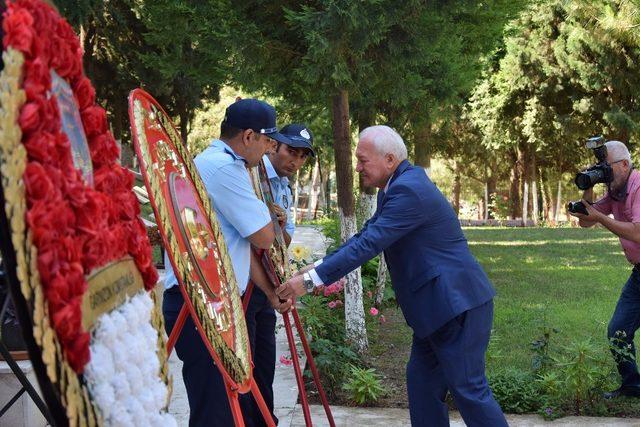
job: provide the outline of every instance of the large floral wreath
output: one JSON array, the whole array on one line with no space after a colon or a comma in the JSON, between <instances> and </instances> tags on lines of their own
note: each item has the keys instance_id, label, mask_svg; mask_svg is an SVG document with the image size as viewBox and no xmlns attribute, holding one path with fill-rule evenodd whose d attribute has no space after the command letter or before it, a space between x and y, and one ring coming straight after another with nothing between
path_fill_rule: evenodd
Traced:
<instances>
[{"instance_id":1,"label":"large floral wreath","mask_svg":"<svg viewBox=\"0 0 640 427\"><path fill-rule=\"evenodd\" d=\"M23 82L26 100L20 112L19 122L22 132L22 141L27 151L28 161L24 175L27 201L27 223L32 232L33 243L37 249L37 264L53 327L63 348L68 364L80 374L90 358L90 335L82 326L82 298L87 288L86 276L95 269L128 255L133 258L143 277L146 289L151 289L159 278L152 264L151 249L141 220L138 202L132 190L133 175L118 164L119 148L108 128L105 110L95 104L95 91L89 79L83 75L81 46L71 26L48 5L36 0L19 0L8 4L3 23L3 49L13 48L24 55ZM50 95L52 81L51 70L71 85L79 109L91 156L93 171L93 186L85 181L82 174L74 166L68 136L62 131L60 112L55 98Z\"/></svg>"}]
</instances>

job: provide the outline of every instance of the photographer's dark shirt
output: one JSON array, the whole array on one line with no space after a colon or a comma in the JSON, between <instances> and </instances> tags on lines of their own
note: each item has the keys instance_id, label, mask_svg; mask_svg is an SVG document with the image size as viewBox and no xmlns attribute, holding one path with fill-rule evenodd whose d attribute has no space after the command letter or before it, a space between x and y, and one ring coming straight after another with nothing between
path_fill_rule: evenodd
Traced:
<instances>
[{"instance_id":1,"label":"photographer's dark shirt","mask_svg":"<svg viewBox=\"0 0 640 427\"><path fill-rule=\"evenodd\" d=\"M625 222L640 223L640 172L633 169L627 182L626 191L626 197L619 201L613 199L608 193L592 205L595 209L607 215L613 214L614 219ZM621 245L624 251L626 257L630 263L635 264L640 263L640 244L631 241L620 237Z\"/></svg>"}]
</instances>

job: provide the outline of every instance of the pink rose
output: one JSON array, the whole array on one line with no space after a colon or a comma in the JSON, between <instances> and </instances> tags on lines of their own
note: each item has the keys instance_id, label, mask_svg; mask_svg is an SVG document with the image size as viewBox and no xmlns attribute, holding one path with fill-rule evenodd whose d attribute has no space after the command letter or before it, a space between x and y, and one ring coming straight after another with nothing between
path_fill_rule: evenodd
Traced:
<instances>
[{"instance_id":1,"label":"pink rose","mask_svg":"<svg viewBox=\"0 0 640 427\"><path fill-rule=\"evenodd\" d=\"M379 312L375 307L371 307L369 311L369 313L373 316L377 316Z\"/></svg>"},{"instance_id":2,"label":"pink rose","mask_svg":"<svg viewBox=\"0 0 640 427\"><path fill-rule=\"evenodd\" d=\"M281 355L279 359L281 364L285 365L286 366L291 366L293 362L292 362L291 358L285 355Z\"/></svg>"}]
</instances>

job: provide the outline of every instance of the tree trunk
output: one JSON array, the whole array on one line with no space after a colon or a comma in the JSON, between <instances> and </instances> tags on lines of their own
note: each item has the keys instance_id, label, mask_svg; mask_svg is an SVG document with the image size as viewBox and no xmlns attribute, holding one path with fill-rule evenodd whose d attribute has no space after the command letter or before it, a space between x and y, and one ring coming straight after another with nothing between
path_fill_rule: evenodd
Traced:
<instances>
[{"instance_id":1,"label":"tree trunk","mask_svg":"<svg viewBox=\"0 0 640 427\"><path fill-rule=\"evenodd\" d=\"M529 176L527 168L528 164L528 160L525 152L522 148L518 147L517 152L518 159L517 161L519 180L520 178L520 193L522 194L521 213L521 217L523 222L523 226L527 226L528 217L529 209L528 211L529 197L529 184L528 180Z\"/></svg>"},{"instance_id":2,"label":"tree trunk","mask_svg":"<svg viewBox=\"0 0 640 427\"><path fill-rule=\"evenodd\" d=\"M308 172L308 179L306 185L301 187L303 190L306 186L306 195L307 193L306 202L306 209L301 218L307 217L309 216L309 212L311 209L310 207L311 203L312 181L313 168L310 168Z\"/></svg>"},{"instance_id":3,"label":"tree trunk","mask_svg":"<svg viewBox=\"0 0 640 427\"><path fill-rule=\"evenodd\" d=\"M358 178L360 194L358 203L359 211L357 216L359 227L365 222L375 213L376 205L376 199L377 189L374 187L369 187L365 186L360 174ZM374 114L366 110L362 110L358 115L357 119L359 132L361 132L372 124L374 119Z\"/></svg>"},{"instance_id":4,"label":"tree trunk","mask_svg":"<svg viewBox=\"0 0 640 427\"><path fill-rule=\"evenodd\" d=\"M331 168L330 165L327 171L326 177L324 185L325 185L325 213L328 214L331 212L331 204L332 206L331 197Z\"/></svg>"},{"instance_id":5,"label":"tree trunk","mask_svg":"<svg viewBox=\"0 0 640 427\"><path fill-rule=\"evenodd\" d=\"M495 207L494 205L496 196L497 188L497 177L490 171L498 167L494 166L494 168L487 171L487 177L485 189L486 193L486 212L485 216L487 220L495 218Z\"/></svg>"},{"instance_id":6,"label":"tree trunk","mask_svg":"<svg viewBox=\"0 0 640 427\"><path fill-rule=\"evenodd\" d=\"M460 209L461 184L461 178L458 169L457 163L454 165L455 169L454 181L453 192L453 207L455 211L456 215L459 215Z\"/></svg>"},{"instance_id":7,"label":"tree trunk","mask_svg":"<svg viewBox=\"0 0 640 427\"><path fill-rule=\"evenodd\" d=\"M379 263L377 273L376 287L374 305L379 308L383 300L386 281L387 273L386 261L385 260L384 253L381 253L379 257Z\"/></svg>"},{"instance_id":8,"label":"tree trunk","mask_svg":"<svg viewBox=\"0 0 640 427\"><path fill-rule=\"evenodd\" d=\"M484 188L484 193L483 214L483 220L486 221L489 219L489 190L488 186L489 186L488 182L486 182Z\"/></svg>"},{"instance_id":9,"label":"tree trunk","mask_svg":"<svg viewBox=\"0 0 640 427\"><path fill-rule=\"evenodd\" d=\"M559 215L561 210L562 202L561 203L562 197L562 182L559 178L558 183L556 198L556 202L554 210L554 221L557 223L559 219Z\"/></svg>"},{"instance_id":10,"label":"tree trunk","mask_svg":"<svg viewBox=\"0 0 640 427\"><path fill-rule=\"evenodd\" d=\"M538 225L539 213L539 206L537 180L537 176L536 169L537 171L535 152L533 152L531 157L530 172L531 189L532 197L532 217L534 225Z\"/></svg>"},{"instance_id":11,"label":"tree trunk","mask_svg":"<svg viewBox=\"0 0 640 427\"><path fill-rule=\"evenodd\" d=\"M180 132L183 144L188 149L189 147L187 139L188 138L190 115L187 109L182 109L179 113L180 125ZM193 152L192 155L193 157Z\"/></svg>"},{"instance_id":12,"label":"tree trunk","mask_svg":"<svg viewBox=\"0 0 640 427\"><path fill-rule=\"evenodd\" d=\"M125 109L126 105L124 101L122 102L115 102L112 109L113 118L112 123L112 131L113 135L116 140L122 141L123 135L123 124L128 121L128 117Z\"/></svg>"},{"instance_id":13,"label":"tree trunk","mask_svg":"<svg viewBox=\"0 0 640 427\"><path fill-rule=\"evenodd\" d=\"M299 182L300 178L299 171L296 171L296 177L294 185L294 192L293 197L294 195L292 221L293 219L294 224L297 224L297 216L299 200L299 186L300 186Z\"/></svg>"},{"instance_id":14,"label":"tree trunk","mask_svg":"<svg viewBox=\"0 0 640 427\"><path fill-rule=\"evenodd\" d=\"M353 177L352 150L350 137L348 92L342 89L332 98L332 121L338 200L338 208L341 230L341 238L343 242L350 238L356 231L355 204L353 188ZM345 313L346 335L347 341L351 343L359 354L365 353L368 348L368 341L365 323L365 317L363 301L363 291L359 267L346 276L345 295Z\"/></svg>"},{"instance_id":15,"label":"tree trunk","mask_svg":"<svg viewBox=\"0 0 640 427\"><path fill-rule=\"evenodd\" d=\"M358 206L358 225L361 226L375 213L376 207L376 189L373 187L368 187L364 185L361 176L359 176L359 182L360 192Z\"/></svg>"},{"instance_id":16,"label":"tree trunk","mask_svg":"<svg viewBox=\"0 0 640 427\"><path fill-rule=\"evenodd\" d=\"M510 188L509 192L510 210L510 217L514 220L521 216L520 195L519 189L520 185L520 176L518 162L518 156L514 150L511 154L511 158L513 166L510 173Z\"/></svg>"},{"instance_id":17,"label":"tree trunk","mask_svg":"<svg viewBox=\"0 0 640 427\"><path fill-rule=\"evenodd\" d=\"M317 213L319 209L324 209L326 205L325 194L325 181L324 170L321 163L319 157L317 161L318 166L319 186L318 202L316 206L316 212L314 213L314 217L317 218ZM326 215L326 210L325 213Z\"/></svg>"},{"instance_id":18,"label":"tree trunk","mask_svg":"<svg viewBox=\"0 0 640 427\"><path fill-rule=\"evenodd\" d=\"M549 187L548 172L541 169L539 171L539 181L542 191L543 217L547 222L552 222L551 213L551 208L552 202L550 189Z\"/></svg>"},{"instance_id":19,"label":"tree trunk","mask_svg":"<svg viewBox=\"0 0 640 427\"><path fill-rule=\"evenodd\" d=\"M527 227L529 209L528 211L529 195L529 181L527 178L526 173L525 176L523 180L523 190L522 195L523 193L522 214L522 218L523 226Z\"/></svg>"},{"instance_id":20,"label":"tree trunk","mask_svg":"<svg viewBox=\"0 0 640 427\"><path fill-rule=\"evenodd\" d=\"M307 219L310 220L315 218L315 214L317 206L317 201L319 190L319 178L318 161L316 161L312 169L311 174L309 186L309 208L307 212Z\"/></svg>"},{"instance_id":21,"label":"tree trunk","mask_svg":"<svg viewBox=\"0 0 640 427\"><path fill-rule=\"evenodd\" d=\"M431 127L429 122L428 124L421 125L416 132L415 142L414 144L415 164L424 168L428 176L430 173L431 145Z\"/></svg>"}]
</instances>

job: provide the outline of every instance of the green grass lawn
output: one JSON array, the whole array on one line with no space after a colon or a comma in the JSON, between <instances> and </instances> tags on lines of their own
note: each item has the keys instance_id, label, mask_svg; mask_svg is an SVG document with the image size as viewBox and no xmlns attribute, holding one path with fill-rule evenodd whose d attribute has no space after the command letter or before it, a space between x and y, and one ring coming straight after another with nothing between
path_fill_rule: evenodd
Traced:
<instances>
[{"instance_id":1,"label":"green grass lawn","mask_svg":"<svg viewBox=\"0 0 640 427\"><path fill-rule=\"evenodd\" d=\"M618 239L605 229L555 228L467 228L465 232L472 251L482 265L497 289L498 295L495 300L494 332L491 350L497 349L501 358L489 360L489 369L495 368L491 363L526 369L531 363L530 342L541 335L543 326L559 329L552 339L552 344L559 346L590 337L603 351L607 351L606 328L623 285L632 270L621 250Z\"/></svg>"}]
</instances>

